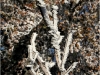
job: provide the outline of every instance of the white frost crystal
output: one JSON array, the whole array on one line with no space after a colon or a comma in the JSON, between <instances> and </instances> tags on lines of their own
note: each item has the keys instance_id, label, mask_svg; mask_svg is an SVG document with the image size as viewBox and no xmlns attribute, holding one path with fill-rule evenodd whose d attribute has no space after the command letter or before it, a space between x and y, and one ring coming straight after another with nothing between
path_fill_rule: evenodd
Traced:
<instances>
[{"instance_id":1,"label":"white frost crystal","mask_svg":"<svg viewBox=\"0 0 100 75\"><path fill-rule=\"evenodd\" d=\"M51 43L55 49L55 54L56 62L59 68L62 72L60 73L63 75L68 75L68 73L74 69L77 64L77 62L74 62L66 71L64 67L64 66L66 62L69 52L69 45L71 44L73 37L72 39L73 32L70 32L68 35L67 40L66 38L66 43L65 47L64 52L60 52L62 51L60 49L60 45L59 45L63 38L63 36L61 36L59 30L58 32L58 28L57 24L58 26L58 22L57 13L58 7L54 5L52 7L53 11L52 9L53 19L53 21L50 20L49 15L49 14L46 9L46 6L43 0L37 0L37 5L40 7L42 15L45 21L50 29L49 33L53 36L51 42ZM44 61L40 56L38 51L36 51L35 45L35 41L37 34L35 33L33 33L31 39L31 45L29 45L29 57L32 62L32 63L36 62L35 60L37 59L39 64L37 65L38 67L37 69L38 71L40 66L45 75L51 75L50 71L49 69L55 65L55 62L50 61L52 62ZM40 74L37 70L37 74L36 71L35 73L33 68L34 67L30 66L35 64L32 64L28 67L31 67L31 69L34 74L34 75L36 74L43 75L43 74L40 70ZM61 53L63 54L62 61L61 58Z\"/></svg>"}]
</instances>

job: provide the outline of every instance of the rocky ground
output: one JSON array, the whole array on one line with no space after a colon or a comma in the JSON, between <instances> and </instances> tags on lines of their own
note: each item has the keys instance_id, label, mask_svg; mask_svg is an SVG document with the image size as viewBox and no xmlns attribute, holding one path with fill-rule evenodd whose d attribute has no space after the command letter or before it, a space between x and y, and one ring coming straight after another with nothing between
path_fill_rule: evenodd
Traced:
<instances>
[{"instance_id":1,"label":"rocky ground","mask_svg":"<svg viewBox=\"0 0 100 75\"><path fill-rule=\"evenodd\" d=\"M49 33L47 32L51 29L49 28L48 28L45 22L44 22L38 7L37 6L35 1L27 0L15 0L17 1L9 0L1 0L0 2L1 6L0 13L0 29L0 41L1 41L0 45L1 65L1 75L29 75L29 71L30 69L25 67L23 64L28 55L27 46L28 45L30 44L30 39L33 32L36 32L38 35L36 39L36 50L40 52L41 56L48 61L51 59L54 61L56 60L52 59L53 55L54 56L52 52L50 55L49 49L54 49L51 44L51 37ZM60 34L64 36L64 38L60 45L61 45L61 50L64 50L65 40L68 34L68 30L76 30L75 35L74 33L72 43L70 46L70 52L65 65L66 69L74 62L76 61L79 62L75 69L71 72L70 73L69 75L99 75L100 67L99 63L100 57L99 58L100 44L100 25L98 22L98 10L97 6L99 2L99 0L80 0L80 2L79 4L75 4L75 0L69 0L71 1L70 4L64 4L63 0L61 2L53 0L55 1L55 4L59 5L58 16L59 21L58 26L59 30L61 33ZM48 10L52 8L49 7L54 3L50 0L45 0ZM58 75L56 74L58 70L54 71L54 69L58 69L55 65L51 70L52 75ZM52 16L50 16L50 17L52 21Z\"/></svg>"}]
</instances>

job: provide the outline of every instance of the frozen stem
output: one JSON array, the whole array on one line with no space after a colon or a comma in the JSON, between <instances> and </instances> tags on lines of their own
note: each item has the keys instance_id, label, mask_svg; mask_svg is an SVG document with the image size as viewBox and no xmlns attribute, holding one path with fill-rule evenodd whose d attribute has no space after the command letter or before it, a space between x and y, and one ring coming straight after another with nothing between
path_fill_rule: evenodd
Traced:
<instances>
[{"instance_id":1,"label":"frozen stem","mask_svg":"<svg viewBox=\"0 0 100 75\"><path fill-rule=\"evenodd\" d=\"M73 71L73 70L76 66L78 63L79 62L74 62L64 73L63 71L61 75L69 75L69 72Z\"/></svg>"},{"instance_id":2,"label":"frozen stem","mask_svg":"<svg viewBox=\"0 0 100 75\"><path fill-rule=\"evenodd\" d=\"M52 35L53 35L51 43L55 49L55 55L57 64L60 69L61 62L60 49L60 45L59 45L62 40L63 36L60 36L60 32L58 30L58 25L57 27L58 21L57 15L58 11L57 13L58 7L54 5L52 6L53 12L52 10L53 16L53 22L50 20L49 15L47 11L46 6L43 0L37 0L37 4L39 7L42 15L45 21L48 26L48 28L49 26L51 30L48 32Z\"/></svg>"},{"instance_id":3,"label":"frozen stem","mask_svg":"<svg viewBox=\"0 0 100 75\"><path fill-rule=\"evenodd\" d=\"M71 31L68 35L68 37L67 37L65 46L63 54L62 62L61 66L62 70L65 70L64 66L66 62L69 52L69 45L71 44L72 40L73 31L72 33Z\"/></svg>"},{"instance_id":4,"label":"frozen stem","mask_svg":"<svg viewBox=\"0 0 100 75\"><path fill-rule=\"evenodd\" d=\"M35 63L37 58L37 61L38 59L39 65L42 69L45 74L46 75L51 75L50 71L49 70L49 64L45 64L47 63L42 59L42 56L41 58L38 51L36 51L35 42L35 41L37 34L35 33L33 33L31 39L30 43L31 41L31 45L28 45L28 57L31 61L31 65L28 65L26 66L31 68L31 73L32 71L33 75L37 75L36 74L34 70L35 70L33 67L34 64L32 63ZM39 74L41 74L40 72Z\"/></svg>"}]
</instances>

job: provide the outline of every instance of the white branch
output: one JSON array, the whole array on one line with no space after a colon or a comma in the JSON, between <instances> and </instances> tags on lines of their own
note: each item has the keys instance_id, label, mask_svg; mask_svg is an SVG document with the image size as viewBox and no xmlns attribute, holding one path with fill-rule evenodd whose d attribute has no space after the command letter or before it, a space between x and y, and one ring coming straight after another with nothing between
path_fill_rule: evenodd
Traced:
<instances>
[{"instance_id":1,"label":"white branch","mask_svg":"<svg viewBox=\"0 0 100 75\"><path fill-rule=\"evenodd\" d=\"M31 69L30 68L30 72L32 75L36 75L36 73L33 68L33 65L28 65L25 67L30 67Z\"/></svg>"},{"instance_id":2,"label":"white branch","mask_svg":"<svg viewBox=\"0 0 100 75\"><path fill-rule=\"evenodd\" d=\"M48 65L47 66L46 62L44 63L39 62L39 64L45 74L46 75L51 75L51 73L50 73Z\"/></svg>"},{"instance_id":3,"label":"white branch","mask_svg":"<svg viewBox=\"0 0 100 75\"><path fill-rule=\"evenodd\" d=\"M64 66L66 62L69 52L69 45L71 44L72 40L73 31L72 33L71 31L68 35L68 38L67 36L65 47L62 60L62 65L61 63L62 70L65 70Z\"/></svg>"},{"instance_id":4,"label":"white branch","mask_svg":"<svg viewBox=\"0 0 100 75\"><path fill-rule=\"evenodd\" d=\"M39 65L37 65L34 69L35 71L39 69Z\"/></svg>"},{"instance_id":5,"label":"white branch","mask_svg":"<svg viewBox=\"0 0 100 75\"><path fill-rule=\"evenodd\" d=\"M31 65L27 65L27 67L31 67L31 73L32 71L33 75L37 75L36 74L34 70L36 69L33 69L33 65L35 64L33 64L35 61L37 59L39 63L39 65L42 69L45 74L46 75L51 75L50 71L49 70L49 64L46 64L45 60L44 62L41 56L40 58L39 52L37 50L36 52L35 41L37 34L35 33L33 33L31 39L31 45L28 45L28 56L32 63ZM40 72L39 74L41 74Z\"/></svg>"},{"instance_id":6,"label":"white branch","mask_svg":"<svg viewBox=\"0 0 100 75\"><path fill-rule=\"evenodd\" d=\"M64 4L65 3L69 4L71 2L68 0L64 0Z\"/></svg>"},{"instance_id":7,"label":"white branch","mask_svg":"<svg viewBox=\"0 0 100 75\"><path fill-rule=\"evenodd\" d=\"M48 12L47 13L45 2L44 4L43 0L37 0L38 4L37 4L40 8L42 15L48 26L48 28L49 26L51 30L48 32L52 35L53 35L51 43L54 47L55 49L55 55L58 66L60 69L61 62L60 49L60 45L59 45L62 40L63 36L60 36L60 32L58 30L58 26L57 25L58 21L57 14L58 7L53 5L52 9L53 7L53 11L51 12L53 12L54 22L51 21L49 17Z\"/></svg>"},{"instance_id":8,"label":"white branch","mask_svg":"<svg viewBox=\"0 0 100 75\"><path fill-rule=\"evenodd\" d=\"M52 68L55 64L55 62L46 62L47 66L49 66L49 68Z\"/></svg>"},{"instance_id":9,"label":"white branch","mask_svg":"<svg viewBox=\"0 0 100 75\"><path fill-rule=\"evenodd\" d=\"M53 10L52 12L53 12L54 25L56 28L57 29L58 29L57 26L58 28L57 24L58 22L57 13L58 7L54 5L52 6Z\"/></svg>"},{"instance_id":10,"label":"white branch","mask_svg":"<svg viewBox=\"0 0 100 75\"><path fill-rule=\"evenodd\" d=\"M52 42L51 42L55 48L55 54L56 60L59 68L60 70L61 61L61 57L60 53L61 55L60 50L60 45L59 45L62 40L63 36L60 36L60 32L58 30L58 26L57 25L58 21L57 14L58 7L53 5L52 7L53 9L52 13L53 11L53 16L54 20L53 25L55 25L51 28L51 32L49 32L53 35L52 40Z\"/></svg>"},{"instance_id":11,"label":"white branch","mask_svg":"<svg viewBox=\"0 0 100 75\"><path fill-rule=\"evenodd\" d=\"M35 41L37 34L35 33L33 33L31 39L31 45L28 45L28 56L32 63L34 63L38 55L38 51L37 53L35 46ZM33 54L34 52L34 56L33 58Z\"/></svg>"},{"instance_id":12,"label":"white branch","mask_svg":"<svg viewBox=\"0 0 100 75\"><path fill-rule=\"evenodd\" d=\"M43 0L37 0L37 4L40 8L42 13L42 15L47 24L47 25L51 26L52 24L49 18L48 11L47 13L46 6Z\"/></svg>"},{"instance_id":13,"label":"white branch","mask_svg":"<svg viewBox=\"0 0 100 75\"><path fill-rule=\"evenodd\" d=\"M35 48L35 41L37 34L35 33L33 33L31 39L31 45L28 45L28 57L32 64L30 65L26 65L26 67L30 67L31 69L31 73L34 75L36 75L36 73L33 68L33 63L34 63L36 59L38 54ZM33 58L33 52L34 54L35 52L34 56L35 55Z\"/></svg>"},{"instance_id":14,"label":"white branch","mask_svg":"<svg viewBox=\"0 0 100 75\"><path fill-rule=\"evenodd\" d=\"M30 59L33 64L35 60L33 58L33 53L32 46L30 45L28 45L28 55L29 61Z\"/></svg>"},{"instance_id":15,"label":"white branch","mask_svg":"<svg viewBox=\"0 0 100 75\"><path fill-rule=\"evenodd\" d=\"M76 66L78 63L79 62L75 62L67 69L68 70L64 72L63 71L61 75L69 75L69 72L72 71L73 71L73 70Z\"/></svg>"},{"instance_id":16,"label":"white branch","mask_svg":"<svg viewBox=\"0 0 100 75\"><path fill-rule=\"evenodd\" d=\"M32 47L33 45L33 50L36 51L35 44L35 40L37 36L36 32L35 34L34 32L31 37L31 40L30 40Z\"/></svg>"},{"instance_id":17,"label":"white branch","mask_svg":"<svg viewBox=\"0 0 100 75\"><path fill-rule=\"evenodd\" d=\"M49 26L51 30L48 32L52 35L53 35L51 42L51 43L54 47L55 49L55 53L56 61L58 66L61 71L65 71L64 65L65 65L69 52L69 45L71 44L72 40L72 38L73 32L70 32L67 39L66 38L66 43L63 56L62 61L61 60L61 56L60 45L59 45L62 40L63 36L60 36L60 32L58 30L58 26L57 25L58 21L57 14L58 7L53 5L52 9L53 7L53 12L52 10L53 14L53 19L54 17L53 23L50 19L48 13L46 9L46 6L43 0L37 0L37 5L40 7L41 13L48 26L48 28ZM46 65L45 67L42 63L41 66L42 69L45 73L46 75L51 73L48 72L47 74L46 72L50 70L49 69L47 64L47 63L44 64ZM47 69L49 70L45 71L45 69Z\"/></svg>"},{"instance_id":18,"label":"white branch","mask_svg":"<svg viewBox=\"0 0 100 75\"><path fill-rule=\"evenodd\" d=\"M75 3L78 4L80 0L75 0Z\"/></svg>"}]
</instances>

